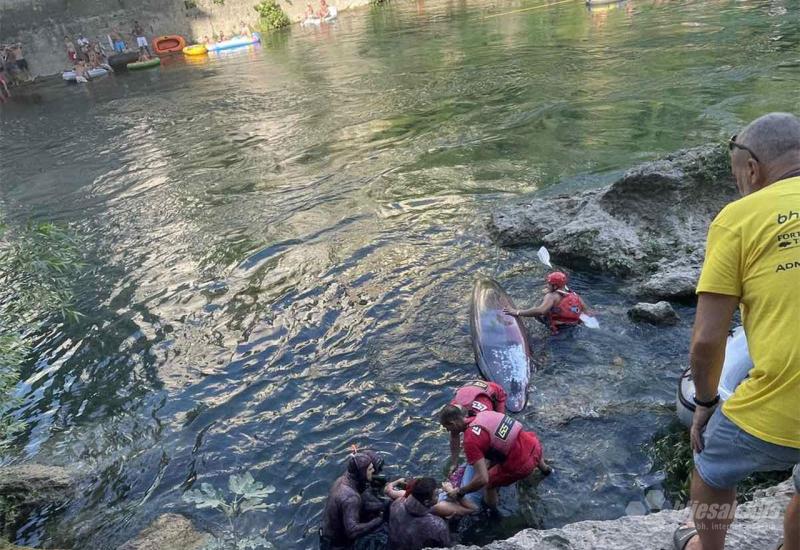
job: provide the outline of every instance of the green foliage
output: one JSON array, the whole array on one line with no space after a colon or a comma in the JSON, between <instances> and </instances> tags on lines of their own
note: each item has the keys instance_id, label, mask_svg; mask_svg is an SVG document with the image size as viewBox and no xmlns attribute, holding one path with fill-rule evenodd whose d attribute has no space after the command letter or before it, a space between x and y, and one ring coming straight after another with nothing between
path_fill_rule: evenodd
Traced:
<instances>
[{"instance_id":1,"label":"green foliage","mask_svg":"<svg viewBox=\"0 0 800 550\"><path fill-rule=\"evenodd\" d=\"M672 426L666 433L656 437L653 443L648 449L653 460L655 469L664 471L666 477L664 483L664 489L667 496L672 502L688 503L691 475L693 468L693 459L689 437L689 431L681 425Z\"/></svg>"},{"instance_id":2,"label":"green foliage","mask_svg":"<svg viewBox=\"0 0 800 550\"><path fill-rule=\"evenodd\" d=\"M253 8L259 13L260 20L260 24L262 31L267 31L284 27L290 25L290 19L279 5L276 0L263 0Z\"/></svg>"},{"instance_id":3,"label":"green foliage","mask_svg":"<svg viewBox=\"0 0 800 550\"><path fill-rule=\"evenodd\" d=\"M212 3L216 5L223 5L225 4L225 0L212 0Z\"/></svg>"},{"instance_id":4,"label":"green foliage","mask_svg":"<svg viewBox=\"0 0 800 550\"><path fill-rule=\"evenodd\" d=\"M262 536L248 537L241 537L237 531L235 521L240 515L252 511L265 510L273 507L263 501L275 491L275 487L270 485L266 486L259 482L255 481L249 471L240 476L234 474L229 477L228 484L228 489L233 496L228 500L223 492L208 483L202 483L199 489L186 491L183 496L183 500L193 504L199 509L215 509L223 513L228 521L230 530L221 537L213 540L203 548L207 550L219 550L233 548L240 550L254 550L260 548L269 548L273 546Z\"/></svg>"},{"instance_id":5,"label":"green foliage","mask_svg":"<svg viewBox=\"0 0 800 550\"><path fill-rule=\"evenodd\" d=\"M14 420L8 413L19 401L13 397L13 391L18 381L20 365L30 356L30 338L54 317L70 322L78 321L80 314L72 308L73 299L72 286L83 266L77 241L71 232L49 223L30 224L22 230L12 231L0 224L0 386L0 452L7 450L10 438L22 427L21 423Z\"/></svg>"},{"instance_id":6,"label":"green foliage","mask_svg":"<svg viewBox=\"0 0 800 550\"><path fill-rule=\"evenodd\" d=\"M388 0L370 0L370 5L376 6L381 5L388 3Z\"/></svg>"}]
</instances>

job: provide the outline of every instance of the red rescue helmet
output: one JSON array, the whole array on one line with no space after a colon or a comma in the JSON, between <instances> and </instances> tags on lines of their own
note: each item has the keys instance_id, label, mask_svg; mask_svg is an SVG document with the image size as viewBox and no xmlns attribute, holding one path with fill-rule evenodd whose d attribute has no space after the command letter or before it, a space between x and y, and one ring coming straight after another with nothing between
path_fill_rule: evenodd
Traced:
<instances>
[{"instance_id":1,"label":"red rescue helmet","mask_svg":"<svg viewBox=\"0 0 800 550\"><path fill-rule=\"evenodd\" d=\"M548 274L546 279L547 283L556 287L559 288L566 286L567 282L567 277L565 273L558 271Z\"/></svg>"}]
</instances>

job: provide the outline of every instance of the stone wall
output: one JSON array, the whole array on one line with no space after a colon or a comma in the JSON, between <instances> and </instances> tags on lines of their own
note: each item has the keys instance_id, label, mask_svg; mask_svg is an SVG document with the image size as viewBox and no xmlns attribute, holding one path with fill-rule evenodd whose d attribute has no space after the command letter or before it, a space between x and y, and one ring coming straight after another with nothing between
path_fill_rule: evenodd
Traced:
<instances>
[{"instance_id":1,"label":"stone wall","mask_svg":"<svg viewBox=\"0 0 800 550\"><path fill-rule=\"evenodd\" d=\"M258 24L258 15L254 8L259 0L225 0L220 5L211 0L195 0L194 7L183 0L0 0L0 43L21 42L33 75L48 75L58 73L69 66L64 47L64 37L68 35L74 38L80 33L92 40L101 40L104 45L108 45L107 35L113 26L117 25L130 46L133 41L130 35L133 20L137 20L144 26L149 40L155 36L180 33L190 44L196 38L214 34L221 30L228 34L238 30L242 21L255 29ZM305 6L304 0L278 0L281 6L293 22L300 22ZM340 10L368 4L370 0L343 0L330 3ZM316 8L319 4L318 0L311 0Z\"/></svg>"}]
</instances>

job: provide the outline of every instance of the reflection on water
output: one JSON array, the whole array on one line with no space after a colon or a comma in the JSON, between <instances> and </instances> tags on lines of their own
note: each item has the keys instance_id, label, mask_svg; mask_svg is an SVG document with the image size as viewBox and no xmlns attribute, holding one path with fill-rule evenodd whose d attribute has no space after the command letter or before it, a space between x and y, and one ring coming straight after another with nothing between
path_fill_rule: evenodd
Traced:
<instances>
[{"instance_id":1,"label":"reflection on water","mask_svg":"<svg viewBox=\"0 0 800 550\"><path fill-rule=\"evenodd\" d=\"M487 210L519 195L564 182L562 189L574 190L607 182L608 174L663 152L720 138L766 110L797 110L797 74L784 68L795 56L799 20L775 2L629 2L591 12L579 1L528 10L528 1L479 4L440 1L397 4L342 15L336 25L272 35L261 48L166 63L158 70L116 75L81 87L53 80L20 92L2 111L2 205L14 221L31 216L70 223L92 243L88 277L78 282L83 326L41 338L38 361L26 367L24 417L31 425L20 441L20 459L79 466L90 473L79 496L57 520L19 532L19 542L111 549L165 510L185 513L204 529L219 529L215 511L195 509L180 498L183 491L204 481L225 488L229 475L250 470L259 482L276 486L271 510L243 515L239 528L249 535L264 532L281 548L311 546L328 487L352 443L386 450L390 472L438 475L447 455L447 439L432 418L456 386L476 375L469 339L468 296L477 273L496 276L521 306L537 301L542 270L532 250L497 250L484 234ZM573 283L601 313L602 331L566 331L553 339L531 325L537 371L523 422L538 432L557 473L537 485L503 492L501 522L465 526L464 539L478 542L511 534L528 525L550 527L581 519L615 517L659 480L641 446L671 421L674 385L684 359L692 311L682 308L683 324L660 330L628 324L624 314L629 302L603 274L576 273Z\"/></svg>"}]
</instances>

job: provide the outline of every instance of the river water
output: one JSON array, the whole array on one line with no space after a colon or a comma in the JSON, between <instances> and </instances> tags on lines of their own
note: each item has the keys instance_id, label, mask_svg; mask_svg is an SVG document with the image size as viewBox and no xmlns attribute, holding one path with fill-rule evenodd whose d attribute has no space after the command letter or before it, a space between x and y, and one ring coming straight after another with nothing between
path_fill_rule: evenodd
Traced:
<instances>
[{"instance_id":1,"label":"river water","mask_svg":"<svg viewBox=\"0 0 800 550\"><path fill-rule=\"evenodd\" d=\"M87 475L76 498L57 516L45 514L18 532L18 542L109 549L130 537L161 512L179 512L222 537L232 529L219 512L183 502L182 491L208 482L228 496L228 476L249 471L257 481L275 486L268 510L243 513L233 524L240 537L263 534L279 548L313 547L325 495L352 444L386 451L389 474L439 475L447 457L447 438L433 417L458 385L477 375L470 346L468 314L471 286L478 273L496 277L523 306L539 299L543 272L533 249L500 250L486 237L487 213L528 192L570 191L600 185L637 162L686 146L722 139L766 110L798 110L798 17L780 2L633 2L592 11L579 2L453 2L417 0L343 13L335 25L276 33L260 47L201 59L165 59L160 69L116 75L80 87L53 79L22 90L2 108L2 207L12 224L32 218L69 223L83 240L89 269L76 284L79 310L86 316L79 326L56 326L37 341L37 358L23 372L21 417L29 423L14 459L80 467ZM462 526L464 540L478 543L510 535L526 526L551 527L582 519L617 518L664 478L653 467L644 446L673 421L674 386L685 359L693 309L681 305L682 324L668 330L632 325L624 315L633 300L617 293L617 283L599 273L573 272L573 284L599 312L601 330L576 329L553 338L531 325L537 368L523 422L538 432L557 473L534 486L506 489L501 496L502 519Z\"/></svg>"}]
</instances>

